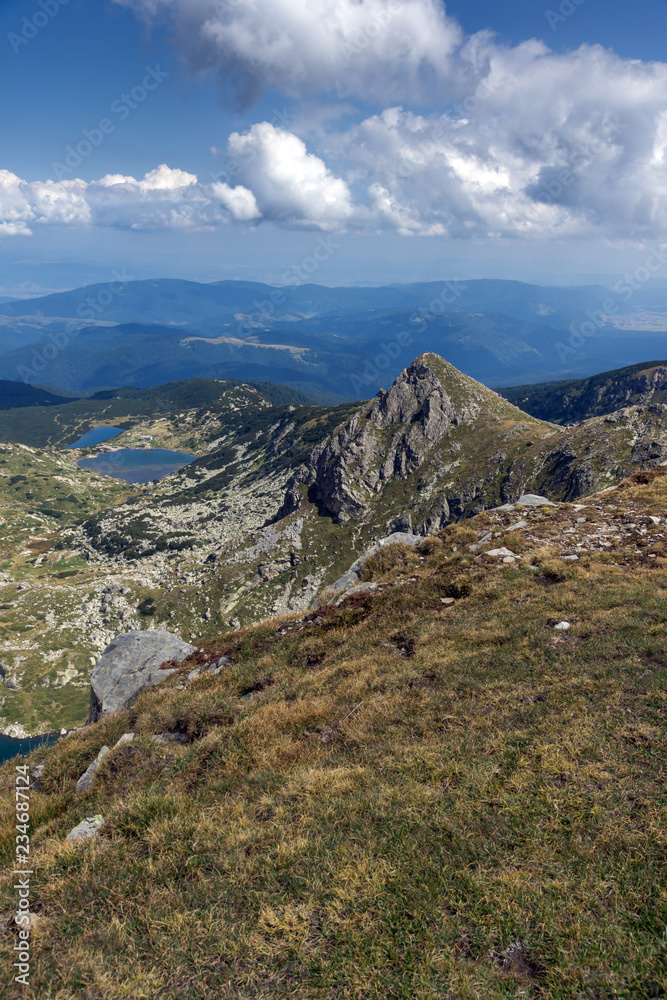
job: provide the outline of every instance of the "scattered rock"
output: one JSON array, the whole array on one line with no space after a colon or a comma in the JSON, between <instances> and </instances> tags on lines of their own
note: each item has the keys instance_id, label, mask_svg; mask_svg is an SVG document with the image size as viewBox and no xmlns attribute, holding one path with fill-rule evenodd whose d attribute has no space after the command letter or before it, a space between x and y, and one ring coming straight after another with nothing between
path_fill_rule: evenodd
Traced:
<instances>
[{"instance_id":1,"label":"scattered rock","mask_svg":"<svg viewBox=\"0 0 667 1000\"><path fill-rule=\"evenodd\" d=\"M511 550L504 547L490 550L484 554L489 557L496 558L505 559L509 557L515 560L516 556Z\"/></svg>"},{"instance_id":2,"label":"scattered rock","mask_svg":"<svg viewBox=\"0 0 667 1000\"><path fill-rule=\"evenodd\" d=\"M568 561L572 562L577 561L579 560L579 556L575 554L571 555L566 555L562 557L564 561Z\"/></svg>"},{"instance_id":3,"label":"scattered rock","mask_svg":"<svg viewBox=\"0 0 667 1000\"><path fill-rule=\"evenodd\" d=\"M529 522L525 520L521 520L516 522L509 526L506 530L508 531L519 530L529 526Z\"/></svg>"},{"instance_id":4,"label":"scattered rock","mask_svg":"<svg viewBox=\"0 0 667 1000\"><path fill-rule=\"evenodd\" d=\"M91 764L77 782L75 792L79 794L89 790L92 786L94 782L96 773L104 759L111 751L109 747L105 745L100 751L97 757Z\"/></svg>"},{"instance_id":5,"label":"scattered rock","mask_svg":"<svg viewBox=\"0 0 667 1000\"><path fill-rule=\"evenodd\" d=\"M72 829L67 836L66 841L73 842L92 839L98 836L100 828L104 825L104 818L100 813L94 816L85 818L79 825Z\"/></svg>"},{"instance_id":6,"label":"scattered rock","mask_svg":"<svg viewBox=\"0 0 667 1000\"><path fill-rule=\"evenodd\" d=\"M12 723L3 730L3 734L11 738L20 739L25 739L30 737L30 735L22 724Z\"/></svg>"},{"instance_id":7,"label":"scattered rock","mask_svg":"<svg viewBox=\"0 0 667 1000\"><path fill-rule=\"evenodd\" d=\"M417 547L425 540L420 536L401 532L396 532L380 540L358 558L344 575L327 589L331 597L335 597L357 587L363 568L368 561L382 549L392 544L405 544Z\"/></svg>"},{"instance_id":8,"label":"scattered rock","mask_svg":"<svg viewBox=\"0 0 667 1000\"><path fill-rule=\"evenodd\" d=\"M440 598L441 603L446 607L450 607L456 604L456 600L453 598Z\"/></svg>"},{"instance_id":9,"label":"scattered rock","mask_svg":"<svg viewBox=\"0 0 667 1000\"><path fill-rule=\"evenodd\" d=\"M127 733L120 737L120 738L115 745L114 749L129 743L133 741L135 737L135 733Z\"/></svg>"},{"instance_id":10,"label":"scattered rock","mask_svg":"<svg viewBox=\"0 0 667 1000\"><path fill-rule=\"evenodd\" d=\"M128 707L144 688L158 684L172 675L176 669L160 670L161 665L168 661L181 662L196 649L175 635L164 631L138 631L119 636L106 648L92 672L91 679L89 723Z\"/></svg>"},{"instance_id":11,"label":"scattered rock","mask_svg":"<svg viewBox=\"0 0 667 1000\"><path fill-rule=\"evenodd\" d=\"M545 505L552 506L556 506L556 504L542 496L530 494L523 494L516 503L517 506L540 506Z\"/></svg>"},{"instance_id":12,"label":"scattered rock","mask_svg":"<svg viewBox=\"0 0 667 1000\"><path fill-rule=\"evenodd\" d=\"M36 791L40 791L42 786L42 779L45 767L44 763L35 767L31 773L30 778L31 778L30 787Z\"/></svg>"},{"instance_id":13,"label":"scattered rock","mask_svg":"<svg viewBox=\"0 0 667 1000\"><path fill-rule=\"evenodd\" d=\"M343 601L352 596L370 592L377 591L380 587L375 583L370 582L366 583L362 583L352 587L339 597L335 603L338 607Z\"/></svg>"},{"instance_id":14,"label":"scattered rock","mask_svg":"<svg viewBox=\"0 0 667 1000\"><path fill-rule=\"evenodd\" d=\"M554 629L562 631L569 630L571 627L570 623L566 622L567 621L562 621L554 626Z\"/></svg>"}]
</instances>

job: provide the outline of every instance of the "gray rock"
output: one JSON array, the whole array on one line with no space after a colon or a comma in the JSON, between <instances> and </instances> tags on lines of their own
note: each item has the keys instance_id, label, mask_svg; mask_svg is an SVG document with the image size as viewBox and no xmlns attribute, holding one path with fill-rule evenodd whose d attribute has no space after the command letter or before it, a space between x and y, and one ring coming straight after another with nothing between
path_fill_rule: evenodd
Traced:
<instances>
[{"instance_id":1,"label":"gray rock","mask_svg":"<svg viewBox=\"0 0 667 1000\"><path fill-rule=\"evenodd\" d=\"M74 842L88 840L97 837L100 829L104 824L104 818L100 813L94 816L85 818L80 824L71 830L66 839L69 842Z\"/></svg>"},{"instance_id":2,"label":"gray rock","mask_svg":"<svg viewBox=\"0 0 667 1000\"><path fill-rule=\"evenodd\" d=\"M506 530L510 531L522 529L529 526L529 522L525 520L521 520L516 522L509 526Z\"/></svg>"},{"instance_id":3,"label":"gray rock","mask_svg":"<svg viewBox=\"0 0 667 1000\"><path fill-rule=\"evenodd\" d=\"M562 557L564 561L568 561L572 562L577 561L579 560L579 556L575 554L571 555L567 555Z\"/></svg>"},{"instance_id":4,"label":"gray rock","mask_svg":"<svg viewBox=\"0 0 667 1000\"><path fill-rule=\"evenodd\" d=\"M331 598L347 592L352 588L356 588L359 583L361 573L366 563L382 549L393 544L406 544L415 547L421 544L424 540L421 536L402 532L396 532L378 541L372 546L355 561L347 572L332 585L327 590Z\"/></svg>"},{"instance_id":5,"label":"gray rock","mask_svg":"<svg viewBox=\"0 0 667 1000\"><path fill-rule=\"evenodd\" d=\"M454 398L448 394L440 374L428 363L426 355L416 360L400 374L388 391L381 390L371 402L363 405L326 440L316 446L290 486L289 499L279 513L282 518L299 503L297 488L299 482L314 486L318 502L331 513L339 524L366 512L372 499L385 483L395 479L404 480L416 471L433 449L458 426L472 423L481 411L480 398L472 389L456 392ZM444 503L435 518L438 528L446 511ZM439 361L438 370L447 363Z\"/></svg>"},{"instance_id":6,"label":"gray rock","mask_svg":"<svg viewBox=\"0 0 667 1000\"><path fill-rule=\"evenodd\" d=\"M116 744L115 743L114 749L120 747L133 741L135 737L135 733L127 733L120 737L120 738Z\"/></svg>"},{"instance_id":7,"label":"gray rock","mask_svg":"<svg viewBox=\"0 0 667 1000\"><path fill-rule=\"evenodd\" d=\"M505 547L501 547L501 548L490 550L485 553L485 555L494 558L501 558L503 559L511 557L512 558L516 558L515 553Z\"/></svg>"},{"instance_id":8,"label":"gray rock","mask_svg":"<svg viewBox=\"0 0 667 1000\"><path fill-rule=\"evenodd\" d=\"M92 672L91 681L89 722L94 722L108 715L128 707L144 689L162 682L174 673L173 669L159 670L164 661L174 660L181 662L196 649L178 637L165 631L138 631L118 636L105 650Z\"/></svg>"},{"instance_id":9,"label":"gray rock","mask_svg":"<svg viewBox=\"0 0 667 1000\"><path fill-rule=\"evenodd\" d=\"M335 603L339 606L342 602L342 601L354 595L377 591L379 588L377 584L371 582L367 582L354 586L341 595Z\"/></svg>"},{"instance_id":10,"label":"gray rock","mask_svg":"<svg viewBox=\"0 0 667 1000\"><path fill-rule=\"evenodd\" d=\"M105 745L100 751L97 757L91 764L77 782L75 792L79 794L89 790L92 786L94 782L96 773L104 759L111 751L109 747Z\"/></svg>"},{"instance_id":11,"label":"gray rock","mask_svg":"<svg viewBox=\"0 0 667 1000\"><path fill-rule=\"evenodd\" d=\"M540 506L544 505L555 506L557 505L545 497L531 494L525 494L519 498L516 503L517 506Z\"/></svg>"},{"instance_id":12,"label":"gray rock","mask_svg":"<svg viewBox=\"0 0 667 1000\"><path fill-rule=\"evenodd\" d=\"M226 666L232 662L228 657L221 656L214 660L211 665L210 672L212 675L216 676L223 672Z\"/></svg>"},{"instance_id":13,"label":"gray rock","mask_svg":"<svg viewBox=\"0 0 667 1000\"><path fill-rule=\"evenodd\" d=\"M492 538L492 532L488 532L476 543L474 543L468 546L468 549L473 552L477 551Z\"/></svg>"}]
</instances>

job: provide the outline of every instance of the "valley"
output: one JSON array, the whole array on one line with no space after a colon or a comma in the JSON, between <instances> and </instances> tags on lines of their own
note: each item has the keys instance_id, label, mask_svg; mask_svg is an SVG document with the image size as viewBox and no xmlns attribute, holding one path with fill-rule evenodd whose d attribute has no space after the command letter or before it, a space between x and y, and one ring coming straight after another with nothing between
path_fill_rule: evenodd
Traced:
<instances>
[{"instance_id":1,"label":"valley","mask_svg":"<svg viewBox=\"0 0 667 1000\"><path fill-rule=\"evenodd\" d=\"M226 381L183 382L148 390L123 390L106 398L3 411L15 420L25 413L21 433L52 443L40 448L5 441L0 459L0 546L0 624L4 673L0 727L22 726L28 735L79 725L85 716L90 668L115 635L139 629L165 629L197 644L240 630L268 617L303 613L376 541L398 531L423 537L530 493L569 503L616 484L634 471L667 462L667 415L661 394L667 371L654 367L638 403L564 427L529 415L436 355L425 354L408 367L390 389L368 402L324 407L305 402L294 390ZM157 482L133 486L77 468L79 458L124 447L189 451L200 456L195 462ZM70 451L65 446L96 422L127 426L120 436L89 449ZM638 375L634 370L613 375L603 383L611 401L633 401ZM199 407L185 405L199 396Z\"/></svg>"}]
</instances>

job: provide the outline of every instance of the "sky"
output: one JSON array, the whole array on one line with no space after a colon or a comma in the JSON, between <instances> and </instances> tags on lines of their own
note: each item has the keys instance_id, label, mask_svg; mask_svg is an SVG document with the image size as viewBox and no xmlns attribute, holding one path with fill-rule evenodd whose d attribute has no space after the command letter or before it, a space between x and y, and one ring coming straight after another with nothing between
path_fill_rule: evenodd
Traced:
<instances>
[{"instance_id":1,"label":"sky","mask_svg":"<svg viewBox=\"0 0 667 1000\"><path fill-rule=\"evenodd\" d=\"M13 293L1 269L15 275L39 262L56 262L74 285L87 268L127 267L138 277L245 278L279 283L286 270L303 266L313 282L344 284L493 276L551 283L582 283L624 273L667 241L667 65L664 61L667 0L562 0L558 2L466 0L446 4L433 0L0 0L0 292Z\"/></svg>"}]
</instances>

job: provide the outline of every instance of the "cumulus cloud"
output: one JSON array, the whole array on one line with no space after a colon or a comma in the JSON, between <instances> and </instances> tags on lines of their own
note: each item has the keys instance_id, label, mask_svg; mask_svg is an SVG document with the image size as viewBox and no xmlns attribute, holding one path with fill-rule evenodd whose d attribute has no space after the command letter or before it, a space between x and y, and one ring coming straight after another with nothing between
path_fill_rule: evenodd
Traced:
<instances>
[{"instance_id":1,"label":"cumulus cloud","mask_svg":"<svg viewBox=\"0 0 667 1000\"><path fill-rule=\"evenodd\" d=\"M498 44L488 32L466 38L438 0L121 0L151 18L165 12L175 20L176 41L194 68L215 69L243 104L268 87L290 94L327 92L330 100L353 97L364 104L364 113L346 105L346 126L326 107L317 127L263 122L231 135L215 153L223 163L207 180L163 164L140 179L114 173L89 184L79 180L29 184L7 171L0 171L0 226L5 234L26 232L37 224L100 225L139 229L201 229L231 222L254 226L264 222L293 227L477 238L494 237L648 239L663 237L667 222L667 64L626 60L596 45L557 55L536 39L511 48ZM369 115L366 102L378 104Z\"/></svg>"},{"instance_id":2,"label":"cumulus cloud","mask_svg":"<svg viewBox=\"0 0 667 1000\"><path fill-rule=\"evenodd\" d=\"M324 115L327 125L298 136L265 123L230 137L223 157L237 165L234 177L222 177L211 194L219 207L240 223L272 220L282 224L395 230L401 233L464 236L608 236L612 238L644 238L663 233L667 220L667 64L625 60L596 45L557 55L538 39L513 47L500 45L488 31L466 37L439 0L117 0L149 19L164 15L172 20L175 42L189 65L197 71L217 71L228 98L244 107L268 89L294 96L317 94L377 105L376 112L337 132L335 115ZM302 139L318 138L317 157L308 152Z\"/></svg>"},{"instance_id":3,"label":"cumulus cloud","mask_svg":"<svg viewBox=\"0 0 667 1000\"><path fill-rule=\"evenodd\" d=\"M254 126L246 133L234 133L228 138L227 155L236 166L241 184L233 188L223 184L218 190L220 198L235 218L256 218L299 225L312 225L325 229L338 228L350 220L354 212L350 191L346 182L332 173L320 158L308 152L306 145L299 137L290 132L265 122Z\"/></svg>"},{"instance_id":4,"label":"cumulus cloud","mask_svg":"<svg viewBox=\"0 0 667 1000\"><path fill-rule=\"evenodd\" d=\"M7 236L29 234L31 225L106 226L129 229L203 229L224 221L223 214L196 176L163 164L140 179L122 175L107 175L96 181L73 180L28 182L7 171L0 171L0 234Z\"/></svg>"},{"instance_id":5,"label":"cumulus cloud","mask_svg":"<svg viewBox=\"0 0 667 1000\"><path fill-rule=\"evenodd\" d=\"M447 16L441 0L116 0L150 20L162 14L172 18L177 43L188 65L196 71L216 71L229 104L248 108L266 87L297 97L306 92L332 92L342 97L352 95L368 100L400 100L406 93L421 99L443 96L443 90L458 86L460 73L449 62L460 47L464 35L456 21Z\"/></svg>"}]
</instances>

